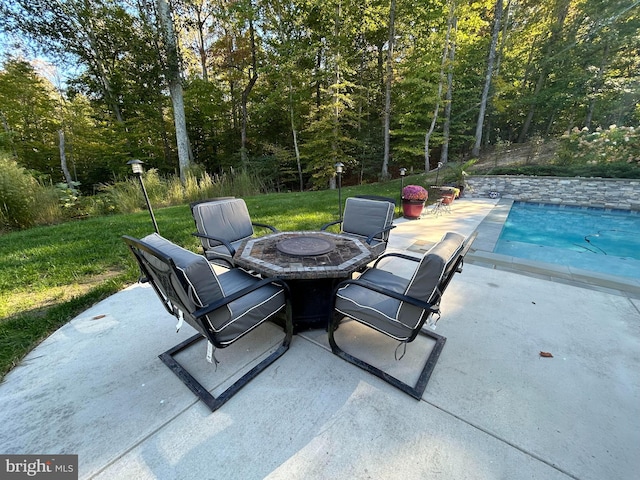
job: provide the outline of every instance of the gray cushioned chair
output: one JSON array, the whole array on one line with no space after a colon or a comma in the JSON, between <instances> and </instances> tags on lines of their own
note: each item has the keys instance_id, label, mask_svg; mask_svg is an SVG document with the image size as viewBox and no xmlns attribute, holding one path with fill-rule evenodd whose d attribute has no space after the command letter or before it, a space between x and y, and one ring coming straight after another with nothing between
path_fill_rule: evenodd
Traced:
<instances>
[{"instance_id":1,"label":"gray cushioned chair","mask_svg":"<svg viewBox=\"0 0 640 480\"><path fill-rule=\"evenodd\" d=\"M205 255L210 261L228 266L234 266L233 259L236 250L242 241L254 235L254 226L266 228L274 232L278 231L275 227L262 223L252 222L246 204L244 200L230 197L191 203L191 209L198 232L193 234L200 238Z\"/></svg>"},{"instance_id":2,"label":"gray cushioned chair","mask_svg":"<svg viewBox=\"0 0 640 480\"><path fill-rule=\"evenodd\" d=\"M464 257L476 235L467 240L460 234L449 232L421 258L395 253L389 253L382 256L357 279L349 279L338 285L335 292L334 316L329 327L329 340L332 350L335 354L377 376L417 399L421 398L431 374L446 340L445 338L423 327L433 314L439 316L439 306L441 297L455 273L461 271ZM436 340L415 386L409 385L381 370L343 351L336 343L334 333L346 316L406 345L414 340L420 333ZM380 260L390 257L396 257L415 263L416 267L411 278L405 278L378 267Z\"/></svg>"},{"instance_id":3,"label":"gray cushioned chair","mask_svg":"<svg viewBox=\"0 0 640 480\"><path fill-rule=\"evenodd\" d=\"M383 200L382 197L374 198L350 197L346 199L343 219L329 223L320 228L325 231L329 226L341 224L341 233L358 239L366 243L372 250L376 257L385 252L390 230L396 227L392 225L394 216L395 206L393 202Z\"/></svg>"},{"instance_id":4,"label":"gray cushioned chair","mask_svg":"<svg viewBox=\"0 0 640 480\"><path fill-rule=\"evenodd\" d=\"M287 306L289 295L287 285L276 279L259 279L236 267L218 275L204 256L197 254L176 245L155 233L140 240L127 236L123 238L139 264L144 279L150 282L165 308L172 315L190 324L199 333L160 355L160 359L214 412L247 383L288 350L293 332L290 310ZM259 363L216 398L190 375L188 371L174 359L174 355L203 338L209 341L209 353L214 348L226 348L269 319L273 319L281 313L285 313L285 337L279 348Z\"/></svg>"}]
</instances>

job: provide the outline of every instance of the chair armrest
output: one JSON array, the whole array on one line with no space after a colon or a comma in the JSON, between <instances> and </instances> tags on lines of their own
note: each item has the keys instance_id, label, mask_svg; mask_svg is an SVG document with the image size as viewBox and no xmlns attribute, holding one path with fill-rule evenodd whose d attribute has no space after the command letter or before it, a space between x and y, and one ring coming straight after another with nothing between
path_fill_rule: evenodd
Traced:
<instances>
[{"instance_id":1,"label":"chair armrest","mask_svg":"<svg viewBox=\"0 0 640 480\"><path fill-rule=\"evenodd\" d=\"M191 235L201 238L205 238L207 239L216 241L225 246L225 247L229 252L232 257L235 255L235 250L227 240L213 236L203 234L196 232Z\"/></svg>"},{"instance_id":2,"label":"chair armrest","mask_svg":"<svg viewBox=\"0 0 640 480\"><path fill-rule=\"evenodd\" d=\"M400 253L393 252L389 252L382 255L377 259L372 267L373 268L377 268L378 263L383 259L389 257L395 257L408 260L415 262L420 262L422 258L417 258L412 256Z\"/></svg>"},{"instance_id":3,"label":"chair armrest","mask_svg":"<svg viewBox=\"0 0 640 480\"><path fill-rule=\"evenodd\" d=\"M333 292L337 292L341 288L347 285L351 284L360 286L381 294L385 295L416 306L428 311L431 313L439 313L439 307L430 303L389 290L367 281L358 279L348 279L338 284Z\"/></svg>"},{"instance_id":4,"label":"chair armrest","mask_svg":"<svg viewBox=\"0 0 640 480\"><path fill-rule=\"evenodd\" d=\"M321 227L320 230L323 231L327 229L330 226L342 223L342 219L335 221L326 224Z\"/></svg>"},{"instance_id":5,"label":"chair armrest","mask_svg":"<svg viewBox=\"0 0 640 480\"><path fill-rule=\"evenodd\" d=\"M290 298L290 291L288 285L283 281L277 278L267 278L259 281L250 286L238 291L231 295L225 297L216 302L205 306L193 312L193 316L197 318L201 318L226 305L244 296L269 284L275 284L283 288L286 298Z\"/></svg>"},{"instance_id":6,"label":"chair armrest","mask_svg":"<svg viewBox=\"0 0 640 480\"><path fill-rule=\"evenodd\" d=\"M366 241L366 243L370 245L376 235L378 235L387 232L396 227L395 225L392 225L384 229L373 233L374 234L369 235Z\"/></svg>"},{"instance_id":7,"label":"chair armrest","mask_svg":"<svg viewBox=\"0 0 640 480\"><path fill-rule=\"evenodd\" d=\"M252 222L252 225L269 229L274 233L278 233L279 231L278 229L273 226L267 224L256 222Z\"/></svg>"}]
</instances>

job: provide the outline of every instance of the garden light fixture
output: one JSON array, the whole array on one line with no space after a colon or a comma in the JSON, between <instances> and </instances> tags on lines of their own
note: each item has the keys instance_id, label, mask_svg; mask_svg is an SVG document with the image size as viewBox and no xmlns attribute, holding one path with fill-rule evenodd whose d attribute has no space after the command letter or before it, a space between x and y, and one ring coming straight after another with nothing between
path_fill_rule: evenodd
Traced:
<instances>
[{"instance_id":1,"label":"garden light fixture","mask_svg":"<svg viewBox=\"0 0 640 480\"><path fill-rule=\"evenodd\" d=\"M339 195L338 199L339 207L339 218L342 219L342 213L341 192L341 178L343 171L344 165L342 162L338 162L333 166L335 166L336 174L337 174L338 190Z\"/></svg>"},{"instance_id":2,"label":"garden light fixture","mask_svg":"<svg viewBox=\"0 0 640 480\"><path fill-rule=\"evenodd\" d=\"M147 206L154 228L156 233L160 234L158 228L156 221L149 199L146 189L143 182L142 175L144 173L143 162L138 159L133 159L126 163L131 166L133 173L138 177L141 187Z\"/></svg>"}]
</instances>

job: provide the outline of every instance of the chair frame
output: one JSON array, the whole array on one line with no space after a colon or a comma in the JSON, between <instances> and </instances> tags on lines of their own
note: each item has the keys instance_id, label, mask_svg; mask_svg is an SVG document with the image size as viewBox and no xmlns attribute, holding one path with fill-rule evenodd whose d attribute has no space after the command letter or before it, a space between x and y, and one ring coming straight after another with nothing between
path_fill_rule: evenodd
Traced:
<instances>
[{"instance_id":1,"label":"chair frame","mask_svg":"<svg viewBox=\"0 0 640 480\"><path fill-rule=\"evenodd\" d=\"M258 281L253 285L236 292L216 302L203 307L190 314L197 322L203 333L196 334L159 355L160 360L213 412L220 408L235 394L288 350L293 336L293 326L290 299L290 290L285 282L276 278L267 278ZM261 361L216 397L197 381L186 368L175 359L176 355L202 339L206 339L217 348L225 348L231 345L244 336L248 331L239 336L230 343L222 344L215 338L214 334L207 329L202 319L214 311L268 284L275 284L283 288L286 300L285 311L285 336L281 345L266 358ZM168 265L174 274L179 272L172 258L165 255L155 248L137 239L125 235L123 238L136 259L141 270L142 275L141 282L149 282L152 286L168 312L174 316L178 317L178 310L171 299L167 297L152 280L144 260L140 259L135 249L142 250L154 256ZM169 287L173 291L170 295L176 295L175 289L169 286L172 282L163 282L165 288Z\"/></svg>"},{"instance_id":2,"label":"chair frame","mask_svg":"<svg viewBox=\"0 0 640 480\"><path fill-rule=\"evenodd\" d=\"M465 256L477 234L475 232L465 243L453 262L444 275L437 287L435 295L430 303L386 289L365 280L349 279L338 284L334 290L334 312L328 329L328 339L333 353L341 358L378 377L414 398L420 401L446 342L446 338L423 326L433 314L440 314L439 306L442 296L455 274L462 271ZM336 296L339 289L350 284L358 285L373 291L419 307L428 312L413 330L406 343L410 343L419 335L423 335L436 341L421 370L419 377L414 385L410 385L380 369L342 350L337 344L335 338L335 332L345 317L335 311ZM396 257L419 263L422 259L404 254L392 252L383 255L377 259L371 268L376 268L378 264L383 258ZM382 334L387 334L372 327L368 327Z\"/></svg>"}]
</instances>

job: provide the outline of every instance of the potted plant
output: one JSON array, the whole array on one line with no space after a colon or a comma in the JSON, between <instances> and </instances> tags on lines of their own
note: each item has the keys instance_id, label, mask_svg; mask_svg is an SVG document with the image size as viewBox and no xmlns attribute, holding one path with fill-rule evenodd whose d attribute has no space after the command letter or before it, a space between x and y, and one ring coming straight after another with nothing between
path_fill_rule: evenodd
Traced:
<instances>
[{"instance_id":1,"label":"potted plant","mask_svg":"<svg viewBox=\"0 0 640 480\"><path fill-rule=\"evenodd\" d=\"M403 217L411 219L419 219L426 201L428 197L428 193L426 189L418 185L408 185L402 189L402 199Z\"/></svg>"},{"instance_id":2,"label":"potted plant","mask_svg":"<svg viewBox=\"0 0 640 480\"><path fill-rule=\"evenodd\" d=\"M453 186L458 188L459 192L458 196L462 195L466 186L466 177L468 174L467 170L469 170L477 161L477 159L472 159L465 162L460 162L452 163L448 164L449 172L449 176L453 178Z\"/></svg>"}]
</instances>

